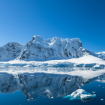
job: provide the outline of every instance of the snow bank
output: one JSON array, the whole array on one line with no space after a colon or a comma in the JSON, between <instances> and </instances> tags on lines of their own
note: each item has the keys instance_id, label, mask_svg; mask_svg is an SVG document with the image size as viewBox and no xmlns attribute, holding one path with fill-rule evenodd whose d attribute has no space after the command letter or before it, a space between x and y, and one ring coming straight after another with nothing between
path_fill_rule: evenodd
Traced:
<instances>
[{"instance_id":1,"label":"snow bank","mask_svg":"<svg viewBox=\"0 0 105 105\"><path fill-rule=\"evenodd\" d=\"M103 60L99 58L95 57L91 55L86 55L88 56L85 56L78 58L67 59L57 60L41 61L40 62L38 61L28 61L16 60L5 62L0 62L0 67L11 67L9 66L13 67L11 66L16 67L93 67L95 70L96 68L96 64L97 65L99 65L99 67L97 67L99 69L101 69L105 67L105 60Z\"/></svg>"}]
</instances>

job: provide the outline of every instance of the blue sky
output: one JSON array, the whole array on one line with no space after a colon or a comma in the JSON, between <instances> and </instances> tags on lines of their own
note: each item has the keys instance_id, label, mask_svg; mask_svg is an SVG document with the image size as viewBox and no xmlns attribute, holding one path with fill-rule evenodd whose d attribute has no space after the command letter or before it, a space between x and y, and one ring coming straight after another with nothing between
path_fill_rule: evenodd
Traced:
<instances>
[{"instance_id":1,"label":"blue sky","mask_svg":"<svg viewBox=\"0 0 105 105\"><path fill-rule=\"evenodd\" d=\"M0 0L0 47L8 42L18 42L24 44L31 39L33 35L41 35L44 39L51 38L55 36L63 38L80 38L83 44L83 47L89 50L96 52L101 51L105 51L105 0Z\"/></svg>"}]
</instances>

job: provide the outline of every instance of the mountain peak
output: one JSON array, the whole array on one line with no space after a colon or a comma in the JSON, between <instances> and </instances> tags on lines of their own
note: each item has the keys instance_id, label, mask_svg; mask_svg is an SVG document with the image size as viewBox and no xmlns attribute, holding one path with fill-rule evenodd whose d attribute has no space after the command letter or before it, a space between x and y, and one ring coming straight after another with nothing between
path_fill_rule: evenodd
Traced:
<instances>
[{"instance_id":1,"label":"mountain peak","mask_svg":"<svg viewBox=\"0 0 105 105\"><path fill-rule=\"evenodd\" d=\"M42 36L38 35L34 35L32 40L34 41L32 42L42 42L44 40Z\"/></svg>"}]
</instances>

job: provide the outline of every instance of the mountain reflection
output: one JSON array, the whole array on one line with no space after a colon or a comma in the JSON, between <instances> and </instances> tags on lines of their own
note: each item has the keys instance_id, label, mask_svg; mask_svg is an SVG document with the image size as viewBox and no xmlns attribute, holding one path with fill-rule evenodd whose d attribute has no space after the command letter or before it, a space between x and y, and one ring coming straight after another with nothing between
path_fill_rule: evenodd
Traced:
<instances>
[{"instance_id":1,"label":"mountain reflection","mask_svg":"<svg viewBox=\"0 0 105 105\"><path fill-rule=\"evenodd\" d=\"M33 100L37 99L40 96L48 97L49 98L64 97L64 96L69 94L75 90L81 87L81 85L83 81L83 79L81 77L75 76L62 75L54 74L41 74L38 73L34 74L25 74L19 75L19 82L22 87L21 89L23 93L24 94L26 95L28 100Z\"/></svg>"},{"instance_id":2,"label":"mountain reflection","mask_svg":"<svg viewBox=\"0 0 105 105\"><path fill-rule=\"evenodd\" d=\"M21 90L24 95L25 93L25 97L26 96L28 101L35 100L40 96L42 96L50 98L63 97L69 94L82 86L82 84L84 84L83 78L78 76L63 75L57 74L53 74L37 73L26 73L15 75L10 74L6 73L0 73L0 91L3 93L11 93L17 91L17 90Z\"/></svg>"},{"instance_id":3,"label":"mountain reflection","mask_svg":"<svg viewBox=\"0 0 105 105\"><path fill-rule=\"evenodd\" d=\"M1 73L0 74L0 92L3 93L10 93L14 92L18 90L21 90L24 95L26 96L28 101L36 100L39 96L43 96L48 98L52 98L63 97L67 95L72 93L74 91L80 88L87 83L93 81L95 79L97 80L99 77L91 79L92 80L86 80L79 76L75 76L60 74L55 74L39 73L29 73L17 74ZM102 76L104 79L105 77L105 76ZM101 77L100 78L102 79Z\"/></svg>"}]
</instances>

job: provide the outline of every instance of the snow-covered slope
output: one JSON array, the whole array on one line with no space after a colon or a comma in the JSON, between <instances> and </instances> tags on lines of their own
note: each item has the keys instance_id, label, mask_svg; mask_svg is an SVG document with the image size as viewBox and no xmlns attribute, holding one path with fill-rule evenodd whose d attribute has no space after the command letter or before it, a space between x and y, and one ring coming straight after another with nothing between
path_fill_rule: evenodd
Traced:
<instances>
[{"instance_id":1,"label":"snow-covered slope","mask_svg":"<svg viewBox=\"0 0 105 105\"><path fill-rule=\"evenodd\" d=\"M94 56L102 59L105 60L105 52L100 52L96 53L88 50L86 49L81 50L83 51L83 55L93 55Z\"/></svg>"},{"instance_id":2,"label":"snow-covered slope","mask_svg":"<svg viewBox=\"0 0 105 105\"><path fill-rule=\"evenodd\" d=\"M28 42L25 46L22 52L18 58L18 59L23 60L40 60L55 59L70 58L75 57L79 57L83 55L82 52L82 45L81 41L77 38L73 39L64 39L56 37L54 37L51 39L44 40L41 36L37 35L33 37L33 39Z\"/></svg>"},{"instance_id":3,"label":"snow-covered slope","mask_svg":"<svg viewBox=\"0 0 105 105\"><path fill-rule=\"evenodd\" d=\"M98 56L100 58L105 60L105 52L100 52L96 53Z\"/></svg>"},{"instance_id":4,"label":"snow-covered slope","mask_svg":"<svg viewBox=\"0 0 105 105\"><path fill-rule=\"evenodd\" d=\"M105 55L105 51L100 52L96 53L96 54L100 54Z\"/></svg>"},{"instance_id":5,"label":"snow-covered slope","mask_svg":"<svg viewBox=\"0 0 105 105\"><path fill-rule=\"evenodd\" d=\"M18 57L20 53L23 46L23 45L20 44L15 42L12 42L8 43L5 45L1 47L0 48L0 61L4 61L13 60Z\"/></svg>"}]
</instances>

